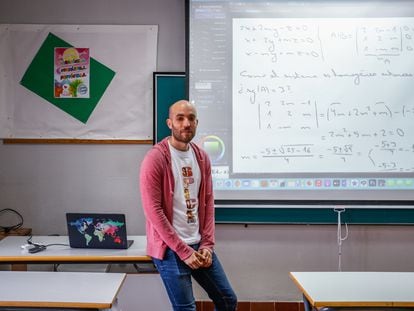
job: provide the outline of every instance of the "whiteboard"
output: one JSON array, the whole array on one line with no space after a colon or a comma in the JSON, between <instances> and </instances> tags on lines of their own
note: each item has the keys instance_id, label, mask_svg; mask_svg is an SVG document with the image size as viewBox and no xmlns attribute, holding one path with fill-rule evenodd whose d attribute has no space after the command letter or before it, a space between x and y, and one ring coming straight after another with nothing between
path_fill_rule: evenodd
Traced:
<instances>
[{"instance_id":1,"label":"whiteboard","mask_svg":"<svg viewBox=\"0 0 414 311\"><path fill-rule=\"evenodd\" d=\"M358 172L371 173L391 171L396 172L414 172L412 133L414 129L414 98L411 91L414 80L414 18L248 18L234 18L233 23L233 167L234 173L279 173L316 172L323 173L334 172L343 173Z\"/></svg>"}]
</instances>

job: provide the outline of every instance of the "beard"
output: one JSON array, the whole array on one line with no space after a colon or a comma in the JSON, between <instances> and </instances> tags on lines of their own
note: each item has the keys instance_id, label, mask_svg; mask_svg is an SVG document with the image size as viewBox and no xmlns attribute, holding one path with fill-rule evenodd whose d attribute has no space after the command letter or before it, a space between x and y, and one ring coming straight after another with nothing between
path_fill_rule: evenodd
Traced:
<instances>
[{"instance_id":1,"label":"beard","mask_svg":"<svg viewBox=\"0 0 414 311\"><path fill-rule=\"evenodd\" d=\"M195 129L180 130L172 126L172 135L176 141L188 144L194 137L195 135Z\"/></svg>"}]
</instances>

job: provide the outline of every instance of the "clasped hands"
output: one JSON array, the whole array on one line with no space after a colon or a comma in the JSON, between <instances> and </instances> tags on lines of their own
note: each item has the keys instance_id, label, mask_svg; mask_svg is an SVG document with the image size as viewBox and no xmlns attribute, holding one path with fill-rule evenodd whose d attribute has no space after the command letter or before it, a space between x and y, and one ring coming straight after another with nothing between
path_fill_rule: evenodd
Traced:
<instances>
[{"instance_id":1,"label":"clasped hands","mask_svg":"<svg viewBox=\"0 0 414 311\"><path fill-rule=\"evenodd\" d=\"M208 268L212 263L212 254L210 250L206 249L201 249L201 250L193 252L193 253L190 257L183 261L192 269L205 268Z\"/></svg>"}]
</instances>

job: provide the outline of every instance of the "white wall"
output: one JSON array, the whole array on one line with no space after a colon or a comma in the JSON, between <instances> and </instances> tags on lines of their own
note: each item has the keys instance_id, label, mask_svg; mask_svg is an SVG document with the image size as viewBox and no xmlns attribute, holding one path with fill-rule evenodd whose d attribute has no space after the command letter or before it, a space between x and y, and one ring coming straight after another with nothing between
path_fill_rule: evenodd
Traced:
<instances>
[{"instance_id":1,"label":"white wall","mask_svg":"<svg viewBox=\"0 0 414 311\"><path fill-rule=\"evenodd\" d=\"M128 225L128 233L135 234L145 234L144 216L140 204L138 177L139 168L141 160L150 146L133 145L0 145L0 208L11 208L21 212L25 220L24 225L32 228L34 234L62 234L66 233L65 212L88 211L96 211L109 212L118 211L126 214Z\"/></svg>"},{"instance_id":2,"label":"white wall","mask_svg":"<svg viewBox=\"0 0 414 311\"><path fill-rule=\"evenodd\" d=\"M140 162L150 146L136 145L0 145L0 208L14 208L23 214L26 227L33 227L33 234L65 234L64 213L70 211L119 211L127 214L129 234L144 234L145 230L139 195L138 174ZM288 271L321 270L337 270L336 226L302 225L250 225L246 228L242 225L216 225L217 251L240 300L263 301L267 300L298 301L301 297L288 276ZM71 1L71 7L65 7L64 3L51 0L0 0L0 23L131 24L159 24L158 71L185 71L185 27L184 0L107 0ZM414 271L414 226L350 226L349 239L343 243L342 270ZM201 291L197 289L197 299L206 298Z\"/></svg>"},{"instance_id":3,"label":"white wall","mask_svg":"<svg viewBox=\"0 0 414 311\"><path fill-rule=\"evenodd\" d=\"M74 0L69 3L50 0L38 0L34 1L24 0L0 0L0 23L65 24L120 24L159 25L158 71L185 71L185 13L184 6L185 0L119 0L115 1L107 0L90 0L86 1Z\"/></svg>"},{"instance_id":4,"label":"white wall","mask_svg":"<svg viewBox=\"0 0 414 311\"><path fill-rule=\"evenodd\" d=\"M217 251L240 299L264 301L268 300L289 301L299 301L301 297L288 275L289 271L338 271L338 264L337 229L335 225L250 225L246 228L241 225L218 225L216 233L217 243ZM364 226L350 225L348 240L344 241L342 247L342 271L414 271L414 251L411 245L414 238L414 228L410 226Z\"/></svg>"}]
</instances>

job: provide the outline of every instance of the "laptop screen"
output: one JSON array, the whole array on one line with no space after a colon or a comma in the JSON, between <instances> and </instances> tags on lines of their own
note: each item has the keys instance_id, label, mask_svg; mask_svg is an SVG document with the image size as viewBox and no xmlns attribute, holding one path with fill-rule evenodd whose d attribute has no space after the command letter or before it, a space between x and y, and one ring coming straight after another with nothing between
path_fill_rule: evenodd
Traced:
<instances>
[{"instance_id":1,"label":"laptop screen","mask_svg":"<svg viewBox=\"0 0 414 311\"><path fill-rule=\"evenodd\" d=\"M125 214L91 213L67 213L66 215L69 241L71 247L80 248L102 248L106 249L119 248L128 248Z\"/></svg>"}]
</instances>

